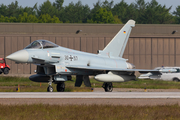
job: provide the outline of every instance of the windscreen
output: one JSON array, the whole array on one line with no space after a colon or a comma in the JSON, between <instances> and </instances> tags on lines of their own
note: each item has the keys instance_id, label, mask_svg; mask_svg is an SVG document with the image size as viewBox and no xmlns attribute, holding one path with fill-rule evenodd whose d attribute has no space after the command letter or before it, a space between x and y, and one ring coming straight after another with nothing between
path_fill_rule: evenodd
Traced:
<instances>
[{"instance_id":1,"label":"windscreen","mask_svg":"<svg viewBox=\"0 0 180 120\"><path fill-rule=\"evenodd\" d=\"M59 46L49 41L43 40L42 40L40 41L43 47L43 49L50 48L54 48Z\"/></svg>"},{"instance_id":2,"label":"windscreen","mask_svg":"<svg viewBox=\"0 0 180 120\"><path fill-rule=\"evenodd\" d=\"M33 42L24 49L41 49L42 48L41 44L37 41L35 41Z\"/></svg>"},{"instance_id":3,"label":"windscreen","mask_svg":"<svg viewBox=\"0 0 180 120\"><path fill-rule=\"evenodd\" d=\"M53 48L57 47L59 46L49 41L45 40L37 40L33 42L24 49L39 49L44 48L42 49Z\"/></svg>"}]
</instances>

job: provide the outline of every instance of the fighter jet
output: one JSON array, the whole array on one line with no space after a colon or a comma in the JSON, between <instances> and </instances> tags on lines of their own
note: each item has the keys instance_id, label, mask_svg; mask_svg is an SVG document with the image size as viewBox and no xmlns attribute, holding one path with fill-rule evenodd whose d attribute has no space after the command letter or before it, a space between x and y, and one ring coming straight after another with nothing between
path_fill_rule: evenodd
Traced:
<instances>
[{"instance_id":1,"label":"fighter jet","mask_svg":"<svg viewBox=\"0 0 180 120\"><path fill-rule=\"evenodd\" d=\"M94 76L95 80L102 82L104 82L102 86L106 92L112 92L113 88L112 82L124 82L136 79L135 71L139 71L141 73L146 73L150 72L153 74L162 74L157 70L153 70L135 69L135 66L132 64L127 62L127 59L122 58L122 57L132 29L135 25L135 21L130 19L103 50L99 50L97 54L93 54L75 50L70 49L59 46L49 41L45 40L37 40L33 42L22 50L16 52L6 57L6 58L16 62L17 63L31 63L37 65L36 74L29 77L30 80L36 82L45 82L49 83L47 90L49 92L53 92L52 83L57 84L57 88L56 88L58 92L63 92L65 89L65 81L71 80L71 74L76 76L75 86L79 88L84 80L84 85L91 88L91 84L88 76Z\"/></svg>"}]
</instances>

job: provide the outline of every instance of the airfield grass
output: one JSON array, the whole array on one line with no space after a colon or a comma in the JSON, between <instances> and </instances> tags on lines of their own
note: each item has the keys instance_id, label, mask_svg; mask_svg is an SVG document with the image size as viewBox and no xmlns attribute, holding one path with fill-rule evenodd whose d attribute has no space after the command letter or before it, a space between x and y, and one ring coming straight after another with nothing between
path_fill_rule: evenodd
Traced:
<instances>
[{"instance_id":1,"label":"airfield grass","mask_svg":"<svg viewBox=\"0 0 180 120\"><path fill-rule=\"evenodd\" d=\"M0 120L11 120L9 119L18 120L69 120L122 120L173 120L179 120L180 116L180 106L176 105L171 105L151 106L129 106L115 105L117 106L109 105L51 105L36 104L32 105L0 105Z\"/></svg>"},{"instance_id":2,"label":"airfield grass","mask_svg":"<svg viewBox=\"0 0 180 120\"><path fill-rule=\"evenodd\" d=\"M23 77L12 77L0 76L0 92L16 92L16 88L17 90L19 84L20 88L20 92L46 92L48 84L46 83L39 83L30 81L29 78ZM131 81L120 83L113 83L113 87L116 88L130 88L145 89L143 88L152 89L180 89L180 82L169 81L153 80L148 80L150 79L144 80L140 80L140 79L136 81ZM65 91L68 92L90 92L91 90L91 88L101 88L101 87L103 83L101 82L99 82L93 79L91 79L90 78L92 87L85 87L85 86L83 83L81 87L74 87L75 79L73 76L72 81L69 81L65 82ZM56 92L56 84L53 84L54 91Z\"/></svg>"},{"instance_id":3,"label":"airfield grass","mask_svg":"<svg viewBox=\"0 0 180 120\"><path fill-rule=\"evenodd\" d=\"M127 120L137 120L141 119L152 120L158 119L159 120L178 120L180 117L180 107L178 104L172 105L145 106L131 106L115 105L117 106L109 105L83 105L85 104L79 105L56 105L40 104L36 104L26 105L28 104L20 105L4 105L0 104L0 120L7 120L11 119L20 120L34 120L38 119L43 120L60 120L58 119L72 120L76 119L77 120L97 120L101 119L106 120L116 120L120 119ZM8 77L0 76L0 92L15 92L19 84L21 92L46 92L48 84L44 83L38 83L30 81L28 78L22 77ZM115 88L137 88L144 89L144 87L151 89L180 89L180 82L167 81L147 80L139 80L137 81L132 81L121 83L113 83ZM78 88L74 87L75 78L73 76L73 81L69 81L65 82L66 86L66 91L73 92L73 91L78 92L89 92L92 90L84 86ZM98 88L102 86L102 82L95 81L94 79L91 79L92 87ZM55 92L56 85L53 85Z\"/></svg>"}]
</instances>

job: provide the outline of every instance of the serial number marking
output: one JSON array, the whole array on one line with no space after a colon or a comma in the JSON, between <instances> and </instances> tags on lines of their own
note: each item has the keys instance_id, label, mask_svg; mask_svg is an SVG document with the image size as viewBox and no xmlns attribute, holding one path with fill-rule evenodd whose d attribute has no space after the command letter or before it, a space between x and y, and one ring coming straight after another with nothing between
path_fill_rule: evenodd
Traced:
<instances>
[{"instance_id":1,"label":"serial number marking","mask_svg":"<svg viewBox=\"0 0 180 120\"><path fill-rule=\"evenodd\" d=\"M66 55L65 56L65 60L76 61L78 60L78 56Z\"/></svg>"}]
</instances>

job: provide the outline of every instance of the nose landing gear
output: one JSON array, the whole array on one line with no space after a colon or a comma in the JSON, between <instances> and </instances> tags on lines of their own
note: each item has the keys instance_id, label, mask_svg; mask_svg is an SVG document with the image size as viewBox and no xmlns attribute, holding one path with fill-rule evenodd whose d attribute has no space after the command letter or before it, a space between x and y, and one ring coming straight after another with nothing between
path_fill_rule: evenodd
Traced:
<instances>
[{"instance_id":1,"label":"nose landing gear","mask_svg":"<svg viewBox=\"0 0 180 120\"><path fill-rule=\"evenodd\" d=\"M47 92L53 92L53 87L49 85L47 89Z\"/></svg>"},{"instance_id":2,"label":"nose landing gear","mask_svg":"<svg viewBox=\"0 0 180 120\"><path fill-rule=\"evenodd\" d=\"M47 92L53 92L52 81L53 83L52 76L50 76L50 79L48 85L49 83L48 89L47 87Z\"/></svg>"},{"instance_id":3,"label":"nose landing gear","mask_svg":"<svg viewBox=\"0 0 180 120\"><path fill-rule=\"evenodd\" d=\"M62 82L58 82L56 88L58 93L59 92L64 92L65 88L65 84L64 81L60 81ZM48 84L49 84L49 85L47 89L47 92L53 92L52 82L53 82L52 78L51 76Z\"/></svg>"}]
</instances>

